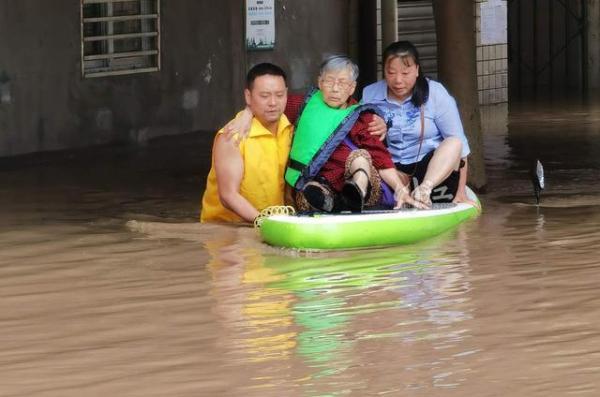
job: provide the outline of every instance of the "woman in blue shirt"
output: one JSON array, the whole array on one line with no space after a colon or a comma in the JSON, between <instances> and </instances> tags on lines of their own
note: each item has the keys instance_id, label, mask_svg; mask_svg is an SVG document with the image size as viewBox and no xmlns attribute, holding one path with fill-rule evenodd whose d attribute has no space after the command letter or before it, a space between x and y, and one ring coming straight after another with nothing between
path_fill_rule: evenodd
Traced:
<instances>
[{"instance_id":1,"label":"woman in blue shirt","mask_svg":"<svg viewBox=\"0 0 600 397\"><path fill-rule=\"evenodd\" d=\"M399 41L388 46L383 53L383 62L385 79L366 87L363 92L362 102L376 104L384 108L388 116L387 144L393 160L404 179L405 187L401 195L407 195L410 189L413 198L429 207L432 202L458 202L467 201L465 189L467 176L467 157L470 151L455 100L440 83L425 78L420 70L419 57L417 50L413 44L407 41Z\"/></svg>"}]
</instances>

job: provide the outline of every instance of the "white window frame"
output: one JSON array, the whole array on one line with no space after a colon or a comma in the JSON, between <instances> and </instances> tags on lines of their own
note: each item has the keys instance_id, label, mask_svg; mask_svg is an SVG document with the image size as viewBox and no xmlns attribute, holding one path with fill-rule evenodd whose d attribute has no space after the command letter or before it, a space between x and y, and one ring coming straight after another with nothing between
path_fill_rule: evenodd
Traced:
<instances>
[{"instance_id":1,"label":"white window frame","mask_svg":"<svg viewBox=\"0 0 600 397\"><path fill-rule=\"evenodd\" d=\"M156 13L146 13L142 6L147 3L143 0L80 0L81 44L81 69L82 77L87 78L154 72L160 71L161 67L160 12L161 0L149 0L155 2ZM125 22L135 20L156 20L154 31L120 34L114 34L113 29L114 22ZM115 41L133 38L155 38L155 48L148 48L147 43L143 39L141 51L114 52ZM112 9L114 3L128 3L135 2L140 3L140 15L113 16ZM106 4L108 11L106 16L84 18L84 6L90 4ZM85 36L85 23L99 23L106 23L106 33L94 36ZM106 41L106 52L85 55L85 43L96 41ZM108 66L98 67L98 61L108 62ZM148 63L148 58L153 61L150 67L142 65Z\"/></svg>"}]
</instances>

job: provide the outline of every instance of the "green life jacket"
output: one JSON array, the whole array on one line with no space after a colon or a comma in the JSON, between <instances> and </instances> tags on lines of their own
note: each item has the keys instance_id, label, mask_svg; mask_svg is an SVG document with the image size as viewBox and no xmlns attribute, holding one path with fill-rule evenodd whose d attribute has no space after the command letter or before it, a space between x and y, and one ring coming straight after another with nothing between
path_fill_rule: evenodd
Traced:
<instances>
[{"instance_id":1,"label":"green life jacket","mask_svg":"<svg viewBox=\"0 0 600 397\"><path fill-rule=\"evenodd\" d=\"M325 103L321 91L317 91L310 94L306 101L298 120L295 130L287 168L285 175L286 182L297 189L301 190L306 181L302 181L298 183L302 175L320 150L332 135L355 110L359 105L355 105L342 109L332 108Z\"/></svg>"}]
</instances>

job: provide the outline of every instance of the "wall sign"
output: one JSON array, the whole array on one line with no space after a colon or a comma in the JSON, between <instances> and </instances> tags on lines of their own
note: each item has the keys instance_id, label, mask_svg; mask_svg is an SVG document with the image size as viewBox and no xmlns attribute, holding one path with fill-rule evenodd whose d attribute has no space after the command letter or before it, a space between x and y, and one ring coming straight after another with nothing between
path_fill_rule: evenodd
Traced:
<instances>
[{"instance_id":1,"label":"wall sign","mask_svg":"<svg viewBox=\"0 0 600 397\"><path fill-rule=\"evenodd\" d=\"M507 6L505 1L497 0L489 0L486 2L480 3L481 17L480 21L481 33L481 44L484 45L503 44L507 43Z\"/></svg>"},{"instance_id":2,"label":"wall sign","mask_svg":"<svg viewBox=\"0 0 600 397\"><path fill-rule=\"evenodd\" d=\"M273 49L275 44L275 25L274 0L246 0L246 48L249 50L254 50Z\"/></svg>"}]
</instances>

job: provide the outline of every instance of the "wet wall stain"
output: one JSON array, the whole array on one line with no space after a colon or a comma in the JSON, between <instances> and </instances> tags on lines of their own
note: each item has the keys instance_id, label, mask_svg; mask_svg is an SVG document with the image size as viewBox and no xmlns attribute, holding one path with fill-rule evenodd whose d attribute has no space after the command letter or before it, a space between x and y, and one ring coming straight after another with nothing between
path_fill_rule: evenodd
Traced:
<instances>
[{"instance_id":1,"label":"wet wall stain","mask_svg":"<svg viewBox=\"0 0 600 397\"><path fill-rule=\"evenodd\" d=\"M210 58L202 74L203 79L206 84L210 84L210 83L212 79L213 66L212 65L212 58Z\"/></svg>"},{"instance_id":2,"label":"wet wall stain","mask_svg":"<svg viewBox=\"0 0 600 397\"><path fill-rule=\"evenodd\" d=\"M11 84L10 78L6 72L0 70L0 105L6 105L12 103Z\"/></svg>"},{"instance_id":3,"label":"wet wall stain","mask_svg":"<svg viewBox=\"0 0 600 397\"><path fill-rule=\"evenodd\" d=\"M38 150L40 151L44 150L45 144L46 134L45 121L43 117L39 117L38 119L37 128L37 134Z\"/></svg>"}]
</instances>

